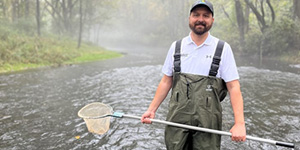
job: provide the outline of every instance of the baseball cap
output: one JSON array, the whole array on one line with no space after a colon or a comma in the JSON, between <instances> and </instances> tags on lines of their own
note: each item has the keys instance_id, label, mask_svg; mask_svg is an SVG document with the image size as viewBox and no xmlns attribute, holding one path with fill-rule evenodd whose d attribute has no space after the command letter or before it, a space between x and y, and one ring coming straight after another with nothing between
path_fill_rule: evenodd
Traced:
<instances>
[{"instance_id":1,"label":"baseball cap","mask_svg":"<svg viewBox=\"0 0 300 150\"><path fill-rule=\"evenodd\" d=\"M214 11L212 3L208 2L210 1L204 0L198 0L200 1L196 1L192 6L190 10L190 14L196 7L203 5L201 6L206 6L208 9L209 7L209 9L212 13L212 17L214 15Z\"/></svg>"}]
</instances>

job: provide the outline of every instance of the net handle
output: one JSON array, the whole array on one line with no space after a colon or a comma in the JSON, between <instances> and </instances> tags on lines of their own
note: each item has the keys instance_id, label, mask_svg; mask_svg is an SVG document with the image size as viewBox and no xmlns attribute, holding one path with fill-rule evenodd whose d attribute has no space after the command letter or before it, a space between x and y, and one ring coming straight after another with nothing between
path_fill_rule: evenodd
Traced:
<instances>
[{"instance_id":1,"label":"net handle","mask_svg":"<svg viewBox=\"0 0 300 150\"><path fill-rule=\"evenodd\" d=\"M218 130L209 129L200 127L193 126L182 124L166 121L154 119L150 119L151 122L168 125L183 128L190 129L192 130L205 132L222 135L230 136L233 135L229 132L222 131ZM130 118L134 119L141 120L141 117L139 117L131 115L127 115L123 113L119 112L115 112L112 114L107 114L100 116L92 116L94 117L82 116L80 113L81 109L78 113L79 117L80 117L84 119L98 119L107 117L126 118ZM280 146L282 146L290 148L295 148L294 143L290 143L286 142L277 141L266 139L256 137L248 136L247 134L246 139L262 142L263 142ZM112 112L112 108L110 106L103 104L105 106L111 108L111 112ZM101 104L102 106L102 102L97 104ZM88 106L85 106L83 109Z\"/></svg>"},{"instance_id":2,"label":"net handle","mask_svg":"<svg viewBox=\"0 0 300 150\"><path fill-rule=\"evenodd\" d=\"M168 125L177 127L189 129L199 131L205 132L222 135L229 136L233 135L229 132L222 131L218 130L209 129L200 127L193 126L177 123L166 121L154 119L150 119L151 122ZM260 142L263 142L276 145L290 148L294 148L295 147L294 143L293 143L278 141L267 139L256 137L251 136L247 135L245 139L252 140ZM130 118L139 120L142 118L137 116L122 114L124 113L115 112L112 116L115 117L122 118L122 117L126 118ZM116 116L115 114L116 113Z\"/></svg>"}]
</instances>

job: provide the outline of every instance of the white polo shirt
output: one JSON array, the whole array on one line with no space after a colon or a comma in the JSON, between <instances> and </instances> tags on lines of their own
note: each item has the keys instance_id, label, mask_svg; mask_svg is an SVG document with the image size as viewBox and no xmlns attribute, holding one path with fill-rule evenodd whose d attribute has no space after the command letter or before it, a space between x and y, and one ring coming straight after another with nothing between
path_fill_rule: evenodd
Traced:
<instances>
[{"instance_id":1,"label":"white polo shirt","mask_svg":"<svg viewBox=\"0 0 300 150\"><path fill-rule=\"evenodd\" d=\"M195 45L190 35L182 39L181 50L181 73L185 73L208 76L211 65L216 48L219 39L209 34L207 38L204 43L199 46ZM218 72L217 77L222 78L226 82L232 81L240 78L237 69L233 53L231 48L229 44L225 42L223 50L221 57L220 66ZM168 76L172 76L174 69L174 57L176 41L172 43L172 44L169 50L164 64L162 70L163 73Z\"/></svg>"}]
</instances>

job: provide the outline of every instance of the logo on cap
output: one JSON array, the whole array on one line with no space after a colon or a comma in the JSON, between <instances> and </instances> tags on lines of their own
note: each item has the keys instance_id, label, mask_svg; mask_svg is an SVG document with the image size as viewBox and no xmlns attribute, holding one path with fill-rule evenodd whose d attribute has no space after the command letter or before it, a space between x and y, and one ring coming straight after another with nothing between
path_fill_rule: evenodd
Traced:
<instances>
[{"instance_id":1,"label":"logo on cap","mask_svg":"<svg viewBox=\"0 0 300 150\"><path fill-rule=\"evenodd\" d=\"M205 0L200 0L202 1L198 1L198 4L206 4Z\"/></svg>"}]
</instances>

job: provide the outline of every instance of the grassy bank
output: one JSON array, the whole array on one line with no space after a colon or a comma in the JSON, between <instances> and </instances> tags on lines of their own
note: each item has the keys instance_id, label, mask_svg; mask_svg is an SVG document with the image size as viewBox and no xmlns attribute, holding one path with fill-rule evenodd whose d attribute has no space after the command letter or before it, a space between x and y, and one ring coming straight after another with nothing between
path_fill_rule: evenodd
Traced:
<instances>
[{"instance_id":1,"label":"grassy bank","mask_svg":"<svg viewBox=\"0 0 300 150\"><path fill-rule=\"evenodd\" d=\"M298 52L296 52L288 54L283 55L278 58L279 60L293 64L300 64L300 51Z\"/></svg>"},{"instance_id":2,"label":"grassy bank","mask_svg":"<svg viewBox=\"0 0 300 150\"><path fill-rule=\"evenodd\" d=\"M84 62L94 61L112 58L122 56L119 53L111 51L105 49L91 44L83 43L81 47L77 50L77 42L67 38L58 37L51 35L41 37L35 36L30 36L20 32L14 31L8 27L0 26L0 73L16 71L47 66L57 66L67 64L79 63Z\"/></svg>"}]
</instances>

